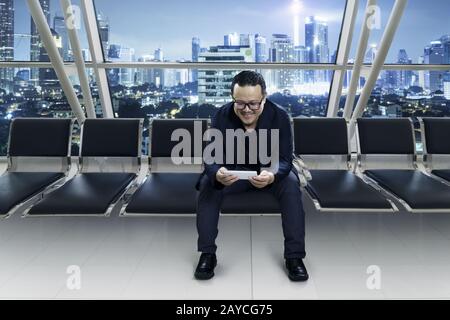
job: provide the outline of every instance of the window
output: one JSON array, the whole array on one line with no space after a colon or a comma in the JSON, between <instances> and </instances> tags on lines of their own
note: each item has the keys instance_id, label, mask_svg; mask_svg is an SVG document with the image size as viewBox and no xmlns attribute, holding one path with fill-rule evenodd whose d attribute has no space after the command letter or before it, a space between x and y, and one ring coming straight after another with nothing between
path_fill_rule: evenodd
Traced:
<instances>
[{"instance_id":1,"label":"window","mask_svg":"<svg viewBox=\"0 0 450 320\"><path fill-rule=\"evenodd\" d=\"M204 62L220 60L224 62L269 62L334 63L338 44L346 0L302 0L238 1L238 0L211 2L206 0L192 1L179 1L175 0L161 1L136 0L125 2L121 1L95 0L100 34L102 38L105 60L114 61L185 61ZM229 55L220 54L228 51Z\"/></svg>"},{"instance_id":2,"label":"window","mask_svg":"<svg viewBox=\"0 0 450 320\"><path fill-rule=\"evenodd\" d=\"M4 0L0 20L2 36L0 38L1 43L0 48L0 61L33 61L48 62L49 60L45 49L42 45L39 34L32 20L27 4L25 0ZM74 61L65 23L62 9L58 0L39 0L52 32L54 39L57 44L62 58L66 61ZM78 32L81 44L86 60L90 60L88 43L84 27L83 18L80 9L80 0L72 0L71 2L75 9L74 21L80 28Z\"/></svg>"},{"instance_id":3,"label":"window","mask_svg":"<svg viewBox=\"0 0 450 320\"><path fill-rule=\"evenodd\" d=\"M448 18L448 12L450 12L450 2L443 0L409 0L408 2L385 63L387 64L450 64L450 21ZM382 36L394 4L394 0L378 0L377 5L380 10L380 28L376 27L371 31L371 36L369 42L369 47L366 53L365 63L372 63L379 47ZM354 59L359 39L362 19L366 8L364 0L360 5L358 19L351 57Z\"/></svg>"},{"instance_id":4,"label":"window","mask_svg":"<svg viewBox=\"0 0 450 320\"><path fill-rule=\"evenodd\" d=\"M9 126L12 119L19 117L40 117L63 118L73 118L74 116L71 108L57 79L53 69L39 68L38 72L40 79L37 87L29 81L30 68L13 68L15 76L13 84L13 89L10 91L0 87L0 156L6 155ZM101 114L101 110L98 93L92 69L88 69L91 90L97 113ZM72 81L76 93L83 107L83 97L78 78L75 74L69 77Z\"/></svg>"},{"instance_id":5,"label":"window","mask_svg":"<svg viewBox=\"0 0 450 320\"><path fill-rule=\"evenodd\" d=\"M107 71L113 103L114 112L116 117L127 118L211 118L219 107L232 101L231 96L231 84L233 77L241 70L208 70L168 69L116 68ZM330 81L322 82L312 80L308 77L319 77L326 73L327 78L332 78L333 72L328 70L309 70L278 69L274 70L255 70L262 73L266 81L269 98L284 107L293 117L300 116L326 116ZM295 84L289 88L281 90L273 84L290 80ZM198 75L198 81L194 82L190 81L194 72Z\"/></svg>"}]
</instances>

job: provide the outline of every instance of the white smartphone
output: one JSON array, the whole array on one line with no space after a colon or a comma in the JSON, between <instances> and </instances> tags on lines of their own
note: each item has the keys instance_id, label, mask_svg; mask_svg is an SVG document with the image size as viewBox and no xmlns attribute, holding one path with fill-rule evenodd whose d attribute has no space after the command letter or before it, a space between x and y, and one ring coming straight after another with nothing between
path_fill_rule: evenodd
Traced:
<instances>
[{"instance_id":1,"label":"white smartphone","mask_svg":"<svg viewBox=\"0 0 450 320\"><path fill-rule=\"evenodd\" d=\"M227 170L226 173L227 174L233 175L238 177L241 180L248 180L252 177L254 177L258 176L258 173L255 171L239 171Z\"/></svg>"}]
</instances>

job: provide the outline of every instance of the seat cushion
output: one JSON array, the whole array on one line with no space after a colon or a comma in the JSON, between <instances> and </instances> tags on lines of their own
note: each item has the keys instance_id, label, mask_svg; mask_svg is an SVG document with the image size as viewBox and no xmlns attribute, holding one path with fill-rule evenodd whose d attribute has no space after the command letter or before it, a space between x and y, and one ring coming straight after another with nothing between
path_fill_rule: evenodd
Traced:
<instances>
[{"instance_id":1,"label":"seat cushion","mask_svg":"<svg viewBox=\"0 0 450 320\"><path fill-rule=\"evenodd\" d=\"M370 171L366 171L365 174L379 183L384 188L402 199L413 209L450 209L450 187L426 175L419 171L413 170L374 170Z\"/></svg>"},{"instance_id":2,"label":"seat cushion","mask_svg":"<svg viewBox=\"0 0 450 320\"><path fill-rule=\"evenodd\" d=\"M435 170L431 173L441 178L450 182L450 170Z\"/></svg>"},{"instance_id":3,"label":"seat cushion","mask_svg":"<svg viewBox=\"0 0 450 320\"><path fill-rule=\"evenodd\" d=\"M195 186L199 178L199 174L195 173L153 173L148 178L144 184L136 191L126 209L126 213L131 214L196 214L197 196L197 192ZM244 214L249 213L276 213L280 212L278 203L274 197L269 192L261 191L250 191L243 194L237 194L227 195L224 199L222 207L222 213Z\"/></svg>"},{"instance_id":4,"label":"seat cushion","mask_svg":"<svg viewBox=\"0 0 450 320\"><path fill-rule=\"evenodd\" d=\"M236 194L229 194L225 196L223 200L221 213L225 214L277 214L281 213L280 208L278 201L271 192L264 190L251 190L244 193Z\"/></svg>"},{"instance_id":5,"label":"seat cushion","mask_svg":"<svg viewBox=\"0 0 450 320\"><path fill-rule=\"evenodd\" d=\"M5 215L18 204L30 198L44 189L51 184L65 176L61 173L43 173L21 172L19 173L6 173L0 177L0 215Z\"/></svg>"},{"instance_id":6,"label":"seat cushion","mask_svg":"<svg viewBox=\"0 0 450 320\"><path fill-rule=\"evenodd\" d=\"M308 183L307 189L319 202L322 208L337 209L390 209L392 208L388 201L377 191L367 184L360 178L351 172L343 170L313 170L311 172L313 180Z\"/></svg>"},{"instance_id":7,"label":"seat cushion","mask_svg":"<svg viewBox=\"0 0 450 320\"><path fill-rule=\"evenodd\" d=\"M29 215L74 215L105 214L111 202L112 203L119 198L125 189L136 176L135 174L123 173L86 173L78 175L63 186L50 194L30 210Z\"/></svg>"},{"instance_id":8,"label":"seat cushion","mask_svg":"<svg viewBox=\"0 0 450 320\"><path fill-rule=\"evenodd\" d=\"M196 204L197 194L195 186L199 178L200 174L196 173L152 173L141 187L136 191L126 209L126 213L137 214L196 214Z\"/></svg>"}]
</instances>

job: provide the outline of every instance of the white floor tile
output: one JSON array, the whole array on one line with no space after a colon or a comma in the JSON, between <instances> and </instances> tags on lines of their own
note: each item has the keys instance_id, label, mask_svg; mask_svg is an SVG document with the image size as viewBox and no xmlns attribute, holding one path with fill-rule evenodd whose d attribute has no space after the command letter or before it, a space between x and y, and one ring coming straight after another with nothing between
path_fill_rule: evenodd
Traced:
<instances>
[{"instance_id":1,"label":"white floor tile","mask_svg":"<svg viewBox=\"0 0 450 320\"><path fill-rule=\"evenodd\" d=\"M123 218L113 217L108 219L70 218L46 218L22 219L16 217L0 222L0 298L30 298L97 299L102 298L169 299L384 299L450 298L450 215L412 215L403 213L395 215L320 214L308 211L306 218L307 257L305 261L311 279L305 283L292 283L287 278L283 257L283 237L280 217L221 217L218 241L218 265L215 278L211 281L201 282L195 280L193 274L199 255L196 251L197 234L195 218ZM66 272L69 264L81 267L81 290L69 290L65 284L69 276ZM368 290L366 283L368 278L367 269L372 264L381 269L381 290Z\"/></svg>"}]
</instances>

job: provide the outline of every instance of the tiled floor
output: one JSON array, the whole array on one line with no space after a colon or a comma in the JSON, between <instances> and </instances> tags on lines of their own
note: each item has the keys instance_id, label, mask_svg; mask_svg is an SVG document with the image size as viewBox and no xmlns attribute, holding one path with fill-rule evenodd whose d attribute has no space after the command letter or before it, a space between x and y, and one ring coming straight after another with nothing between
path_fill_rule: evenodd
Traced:
<instances>
[{"instance_id":1,"label":"tiled floor","mask_svg":"<svg viewBox=\"0 0 450 320\"><path fill-rule=\"evenodd\" d=\"M218 265L215 278L207 282L196 281L192 276L197 261L195 218L74 218L21 218L18 214L0 222L0 298L89 299L104 298L145 299L365 299L450 298L450 215L373 214L327 215L314 212L309 202L305 202L307 214L307 258L305 262L310 273L310 280L305 283L293 283L288 280L283 265L283 241L280 217L222 217L220 223ZM376 278L367 272L370 265L379 271ZM73 279L79 279L80 288L74 290L70 285ZM80 274L68 274L70 265L79 268ZM373 283L379 283L379 289L369 289Z\"/></svg>"},{"instance_id":2,"label":"tiled floor","mask_svg":"<svg viewBox=\"0 0 450 320\"><path fill-rule=\"evenodd\" d=\"M288 280L283 267L281 222L279 217L225 217L221 219L218 256L219 262L215 278L208 282L199 282L193 279L193 270L197 262L195 218L33 218L23 219L18 216L0 222L0 298L57 298L194 299L309 299L450 298L450 216L446 215L321 215L307 210L307 244L308 256L305 262L312 278L306 283L293 283ZM378 266L380 273L380 290L370 290L366 284L370 276L367 272L368 266ZM72 275L67 273L68 266L79 266L81 290L72 290L66 285Z\"/></svg>"}]
</instances>

